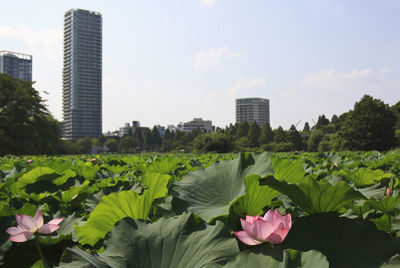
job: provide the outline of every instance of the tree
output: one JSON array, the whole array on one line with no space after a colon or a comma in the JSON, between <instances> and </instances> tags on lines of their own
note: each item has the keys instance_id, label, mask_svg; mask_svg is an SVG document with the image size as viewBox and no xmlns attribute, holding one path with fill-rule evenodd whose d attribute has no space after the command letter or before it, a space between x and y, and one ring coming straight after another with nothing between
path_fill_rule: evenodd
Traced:
<instances>
[{"instance_id":1,"label":"tree","mask_svg":"<svg viewBox=\"0 0 400 268\"><path fill-rule=\"evenodd\" d=\"M249 131L249 127L250 127L247 121L242 121L244 122L239 123L236 134L236 137L239 138L247 136L247 135Z\"/></svg>"},{"instance_id":2,"label":"tree","mask_svg":"<svg viewBox=\"0 0 400 268\"><path fill-rule=\"evenodd\" d=\"M89 153L91 152L92 144L92 140L88 137L84 137L86 138L81 138L76 141L76 145L77 145L81 153Z\"/></svg>"},{"instance_id":3,"label":"tree","mask_svg":"<svg viewBox=\"0 0 400 268\"><path fill-rule=\"evenodd\" d=\"M162 144L162 138L159 132L157 127L155 125L152 130L152 139L154 148L160 148Z\"/></svg>"},{"instance_id":4,"label":"tree","mask_svg":"<svg viewBox=\"0 0 400 268\"><path fill-rule=\"evenodd\" d=\"M303 127L303 132L310 132L310 127L308 122L305 122L304 129Z\"/></svg>"},{"instance_id":5,"label":"tree","mask_svg":"<svg viewBox=\"0 0 400 268\"><path fill-rule=\"evenodd\" d=\"M330 121L329 123L329 119L326 118L325 115L320 115L318 118L318 119L317 123L315 127L316 129L320 129L324 127L325 126L329 125Z\"/></svg>"},{"instance_id":6,"label":"tree","mask_svg":"<svg viewBox=\"0 0 400 268\"><path fill-rule=\"evenodd\" d=\"M52 154L56 153L60 146L59 142L60 128L58 122L51 116L38 92L32 86L33 83L20 80L4 74L0 74L0 155L9 154Z\"/></svg>"},{"instance_id":7,"label":"tree","mask_svg":"<svg viewBox=\"0 0 400 268\"><path fill-rule=\"evenodd\" d=\"M260 137L259 139L259 143L260 145L264 145L272 142L274 137L273 134L273 132L269 123L265 123L262 128L261 131Z\"/></svg>"},{"instance_id":8,"label":"tree","mask_svg":"<svg viewBox=\"0 0 400 268\"><path fill-rule=\"evenodd\" d=\"M139 146L138 141L138 139L131 137L127 135L120 139L120 140L118 143L118 152L121 153L134 153L136 152L136 148Z\"/></svg>"},{"instance_id":9,"label":"tree","mask_svg":"<svg viewBox=\"0 0 400 268\"><path fill-rule=\"evenodd\" d=\"M318 150L318 146L324 136L323 132L319 130L315 130L317 131L312 132L308 139L307 144L307 150L310 151L316 151Z\"/></svg>"},{"instance_id":10,"label":"tree","mask_svg":"<svg viewBox=\"0 0 400 268\"><path fill-rule=\"evenodd\" d=\"M193 142L194 147L196 151L203 152L209 152L226 153L232 150L233 146L232 142L228 135L218 132L214 132L216 133L209 133L200 135L195 138Z\"/></svg>"},{"instance_id":11,"label":"tree","mask_svg":"<svg viewBox=\"0 0 400 268\"><path fill-rule=\"evenodd\" d=\"M143 140L142 131L140 127L137 127L134 132L133 135L133 137L135 141L134 143L137 144L138 147L141 147L143 143Z\"/></svg>"},{"instance_id":12,"label":"tree","mask_svg":"<svg viewBox=\"0 0 400 268\"><path fill-rule=\"evenodd\" d=\"M91 139L92 145L92 147L101 147L101 143L99 139L97 138L93 138Z\"/></svg>"},{"instance_id":13,"label":"tree","mask_svg":"<svg viewBox=\"0 0 400 268\"><path fill-rule=\"evenodd\" d=\"M396 117L396 122L395 127L396 129L400 129L400 101L398 102L394 105L391 108L391 109L395 115Z\"/></svg>"},{"instance_id":14,"label":"tree","mask_svg":"<svg viewBox=\"0 0 400 268\"><path fill-rule=\"evenodd\" d=\"M143 136L143 144L144 148L148 150L153 148L152 132L151 131L149 128L145 128Z\"/></svg>"},{"instance_id":15,"label":"tree","mask_svg":"<svg viewBox=\"0 0 400 268\"><path fill-rule=\"evenodd\" d=\"M364 95L360 101L355 103L354 108L347 116L338 135L344 139L348 148L352 150L387 150L393 147L396 143L395 134L395 130L396 116L386 103L380 100L372 97L368 95Z\"/></svg>"},{"instance_id":16,"label":"tree","mask_svg":"<svg viewBox=\"0 0 400 268\"><path fill-rule=\"evenodd\" d=\"M295 150L302 150L303 148L303 142L300 133L299 133L294 125L291 125L290 129L289 130L287 138L288 142L292 143Z\"/></svg>"},{"instance_id":17,"label":"tree","mask_svg":"<svg viewBox=\"0 0 400 268\"><path fill-rule=\"evenodd\" d=\"M117 152L118 148L118 143L116 139L112 138L111 138L104 142L104 145L107 146L110 152Z\"/></svg>"},{"instance_id":18,"label":"tree","mask_svg":"<svg viewBox=\"0 0 400 268\"><path fill-rule=\"evenodd\" d=\"M274 141L275 143L286 142L286 134L282 127L280 126L279 125L278 129L274 130Z\"/></svg>"},{"instance_id":19,"label":"tree","mask_svg":"<svg viewBox=\"0 0 400 268\"><path fill-rule=\"evenodd\" d=\"M339 119L337 115L335 114L334 114L331 119L331 123L334 124L335 124L339 123Z\"/></svg>"},{"instance_id":20,"label":"tree","mask_svg":"<svg viewBox=\"0 0 400 268\"><path fill-rule=\"evenodd\" d=\"M260 128L256 122L253 122L250 126L249 130L248 135L250 142L251 147L257 147L258 145L258 141L260 137L261 132Z\"/></svg>"}]
</instances>

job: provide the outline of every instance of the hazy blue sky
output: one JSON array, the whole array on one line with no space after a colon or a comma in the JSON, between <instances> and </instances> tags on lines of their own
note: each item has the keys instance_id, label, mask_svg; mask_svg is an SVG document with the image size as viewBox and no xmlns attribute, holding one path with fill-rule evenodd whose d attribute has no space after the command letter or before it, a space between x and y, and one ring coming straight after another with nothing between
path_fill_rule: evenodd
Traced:
<instances>
[{"instance_id":1,"label":"hazy blue sky","mask_svg":"<svg viewBox=\"0 0 400 268\"><path fill-rule=\"evenodd\" d=\"M392 105L400 100L400 0L282 0L278 1L256 0L177 0L133 1L86 0L72 1L17 0L1 2L0 31L0 49L33 54L33 77L36 82L36 87L48 101L49 109L57 119L62 120L62 98L63 18L66 11L72 8L81 8L100 12L103 17L103 131L116 129L126 123L138 119L143 126L164 125L188 121L195 117L212 120L215 125L223 127L235 121L235 97L261 97L270 99L272 128L282 126L286 129L300 120L299 129L308 121L317 120L319 114L324 114L328 117L348 111L365 93Z\"/></svg>"}]
</instances>

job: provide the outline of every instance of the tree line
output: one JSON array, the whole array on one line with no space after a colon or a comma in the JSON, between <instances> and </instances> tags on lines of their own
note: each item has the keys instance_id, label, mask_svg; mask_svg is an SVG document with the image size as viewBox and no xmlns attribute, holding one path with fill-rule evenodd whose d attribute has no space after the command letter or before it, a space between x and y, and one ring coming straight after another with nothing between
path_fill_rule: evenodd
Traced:
<instances>
[{"instance_id":1,"label":"tree line","mask_svg":"<svg viewBox=\"0 0 400 268\"><path fill-rule=\"evenodd\" d=\"M0 155L11 154L17 155L30 154L73 154L92 153L94 148L99 152L107 148L106 152L115 153L164 152L217 152L222 153L240 151L329 151L352 150L388 150L400 145L400 101L391 107L378 99L365 95L355 104L353 109L338 116L334 115L330 120L323 113L312 127L307 121L299 131L293 124L287 131L280 126L273 130L268 123L260 127L254 122L242 122L238 124L231 124L212 133L205 133L197 129L190 132L171 132L167 129L162 137L157 128L139 128L123 137L110 137L102 136L94 138L87 137L74 141L62 140L60 136L61 132L59 122L52 117L47 108L44 101L33 87L33 83L22 81L4 74L0 74Z\"/></svg>"}]
</instances>

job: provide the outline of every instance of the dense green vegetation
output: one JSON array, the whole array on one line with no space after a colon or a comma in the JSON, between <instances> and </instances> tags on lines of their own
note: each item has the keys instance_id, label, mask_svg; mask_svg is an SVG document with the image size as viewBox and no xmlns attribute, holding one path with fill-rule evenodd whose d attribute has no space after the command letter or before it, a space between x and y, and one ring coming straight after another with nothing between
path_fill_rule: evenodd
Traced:
<instances>
[{"instance_id":1,"label":"dense green vegetation","mask_svg":"<svg viewBox=\"0 0 400 268\"><path fill-rule=\"evenodd\" d=\"M5 231L0 237L0 262L6 267L43 267L35 246L37 240L48 264L63 267L297 267L393 267L399 263L400 245L400 151L372 152L317 153L238 154L168 155L123 155L44 157L21 157L9 156L0 158L0 225L3 230L16 225L14 214L34 215L40 206L46 222L54 218L64 217L60 229L49 235L34 234L37 238L20 243L10 242ZM283 214L290 214L294 224L284 242L273 247L268 244L249 246L241 243L232 233L241 229L240 219L248 215L262 215L271 208L278 209Z\"/></svg>"}]
</instances>

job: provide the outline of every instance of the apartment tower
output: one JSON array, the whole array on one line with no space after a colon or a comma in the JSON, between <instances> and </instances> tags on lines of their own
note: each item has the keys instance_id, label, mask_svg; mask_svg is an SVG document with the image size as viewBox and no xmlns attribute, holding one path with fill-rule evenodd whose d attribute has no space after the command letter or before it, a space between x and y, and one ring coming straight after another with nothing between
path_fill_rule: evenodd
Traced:
<instances>
[{"instance_id":1,"label":"apartment tower","mask_svg":"<svg viewBox=\"0 0 400 268\"><path fill-rule=\"evenodd\" d=\"M246 120L250 125L253 121L257 123L260 128L266 123L270 123L270 117L269 100L261 98L242 98L240 99L236 99L236 123L240 123Z\"/></svg>"},{"instance_id":2,"label":"apartment tower","mask_svg":"<svg viewBox=\"0 0 400 268\"><path fill-rule=\"evenodd\" d=\"M65 13L64 20L64 53L63 76L63 137L72 140L78 139L84 137L99 137L102 133L102 17L100 13L96 12L78 9L71 9Z\"/></svg>"},{"instance_id":3,"label":"apartment tower","mask_svg":"<svg viewBox=\"0 0 400 268\"><path fill-rule=\"evenodd\" d=\"M30 55L19 53L7 51L0 51L0 73L3 73L25 81L32 82L32 56Z\"/></svg>"}]
</instances>

